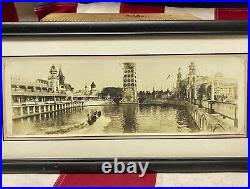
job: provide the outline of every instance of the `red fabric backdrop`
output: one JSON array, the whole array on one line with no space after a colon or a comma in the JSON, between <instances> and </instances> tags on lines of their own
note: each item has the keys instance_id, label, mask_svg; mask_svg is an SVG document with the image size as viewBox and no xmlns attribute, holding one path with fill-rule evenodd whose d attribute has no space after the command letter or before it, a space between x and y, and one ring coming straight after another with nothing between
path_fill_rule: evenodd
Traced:
<instances>
[{"instance_id":1,"label":"red fabric backdrop","mask_svg":"<svg viewBox=\"0 0 250 189\"><path fill-rule=\"evenodd\" d=\"M45 16L50 13L75 13L77 10L78 3L69 3L57 2L55 3L48 3L39 5L35 7L34 8L34 12L35 11L39 20L43 18ZM120 6L120 13L161 13L168 12L167 8L162 4L142 3L121 3ZM242 8L215 8L214 14L215 20L247 20L248 18L248 9L249 8L246 7ZM11 2L5 3L2 3L3 9L2 18L3 22L13 22L18 21L18 16L14 3L9 3Z\"/></svg>"}]
</instances>

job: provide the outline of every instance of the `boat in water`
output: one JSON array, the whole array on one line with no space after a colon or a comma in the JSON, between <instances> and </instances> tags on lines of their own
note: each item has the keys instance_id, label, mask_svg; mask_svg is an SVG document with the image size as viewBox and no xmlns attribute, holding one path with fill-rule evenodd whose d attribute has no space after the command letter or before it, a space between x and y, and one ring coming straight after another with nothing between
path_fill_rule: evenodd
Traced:
<instances>
[{"instance_id":1,"label":"boat in water","mask_svg":"<svg viewBox=\"0 0 250 189\"><path fill-rule=\"evenodd\" d=\"M93 111L95 112L91 112L88 114L88 118L87 122L90 126L91 125L96 122L96 121L100 116L101 118L101 111Z\"/></svg>"}]
</instances>

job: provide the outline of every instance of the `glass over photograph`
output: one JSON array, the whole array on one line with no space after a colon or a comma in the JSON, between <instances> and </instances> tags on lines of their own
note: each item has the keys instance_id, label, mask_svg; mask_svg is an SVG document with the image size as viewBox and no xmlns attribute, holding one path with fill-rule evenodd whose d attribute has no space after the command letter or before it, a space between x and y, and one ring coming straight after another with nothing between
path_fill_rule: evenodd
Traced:
<instances>
[{"instance_id":1,"label":"glass over photograph","mask_svg":"<svg viewBox=\"0 0 250 189\"><path fill-rule=\"evenodd\" d=\"M222 137L226 135L233 136L246 136L246 119L247 55L241 54L212 55L179 55L113 56L59 56L37 57L11 57L3 59L4 91L4 131L5 139L11 138L30 137L72 137L76 136L87 137L176 137L208 137L213 136Z\"/></svg>"}]
</instances>

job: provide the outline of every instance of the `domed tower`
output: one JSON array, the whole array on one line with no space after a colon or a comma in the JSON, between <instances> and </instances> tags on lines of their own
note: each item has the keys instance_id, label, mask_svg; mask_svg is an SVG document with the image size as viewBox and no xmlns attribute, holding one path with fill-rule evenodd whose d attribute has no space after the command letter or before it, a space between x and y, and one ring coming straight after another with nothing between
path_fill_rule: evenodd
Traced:
<instances>
[{"instance_id":1,"label":"domed tower","mask_svg":"<svg viewBox=\"0 0 250 189\"><path fill-rule=\"evenodd\" d=\"M122 103L137 103L137 83L136 72L136 68L134 63L123 63L124 68L123 69L123 94Z\"/></svg>"},{"instance_id":2,"label":"domed tower","mask_svg":"<svg viewBox=\"0 0 250 189\"><path fill-rule=\"evenodd\" d=\"M97 89L96 91L96 85L93 81L90 86L91 88L90 92L92 95L96 93Z\"/></svg>"},{"instance_id":3,"label":"domed tower","mask_svg":"<svg viewBox=\"0 0 250 189\"><path fill-rule=\"evenodd\" d=\"M49 70L50 76L50 78L55 78L53 79L57 78L57 71L54 64L53 66L52 64L50 71Z\"/></svg>"},{"instance_id":4,"label":"domed tower","mask_svg":"<svg viewBox=\"0 0 250 189\"><path fill-rule=\"evenodd\" d=\"M56 68L55 69L55 65L52 65L50 70L49 72L50 74L48 78L50 87L53 89L53 92L58 92L59 90L59 85L58 72Z\"/></svg>"}]
</instances>

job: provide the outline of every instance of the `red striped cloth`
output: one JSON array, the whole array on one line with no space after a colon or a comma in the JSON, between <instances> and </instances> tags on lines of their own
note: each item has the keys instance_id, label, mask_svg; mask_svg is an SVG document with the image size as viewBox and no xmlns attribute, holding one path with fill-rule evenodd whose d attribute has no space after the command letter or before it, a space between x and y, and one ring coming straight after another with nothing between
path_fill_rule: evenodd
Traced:
<instances>
[{"instance_id":1,"label":"red striped cloth","mask_svg":"<svg viewBox=\"0 0 250 189\"><path fill-rule=\"evenodd\" d=\"M238 8L195 8L187 7L189 8L177 7L168 7L163 4L141 3L66 3L58 2L56 3L40 3L35 6L32 11L37 15L37 19L39 20L50 13L189 13L194 15L202 20L248 20L248 7ZM22 7L15 8L15 3L3 3L3 22L24 21L25 17L20 15L24 13L20 10Z\"/></svg>"},{"instance_id":2,"label":"red striped cloth","mask_svg":"<svg viewBox=\"0 0 250 189\"><path fill-rule=\"evenodd\" d=\"M97 174L61 174L58 178L54 185L54 186L59 187L63 186L64 187L76 186L77 187L81 186L84 187L96 187L101 186L105 187L114 186L119 186L128 187L132 186L137 187L154 187L156 184L156 178L157 174L151 173L146 174L143 178L140 178L138 174L125 174L127 173L119 174L101 174L95 173Z\"/></svg>"},{"instance_id":3,"label":"red striped cloth","mask_svg":"<svg viewBox=\"0 0 250 189\"><path fill-rule=\"evenodd\" d=\"M37 4L31 11L31 12L35 11L37 18L33 18L39 20L50 13L189 13L194 15L203 20L248 20L248 8L192 8L168 7L162 4L131 3L91 3L87 4L73 3L61 3L51 3ZM51 181L56 183L53 186L151 186L151 187L155 186L157 174L152 173L148 173L142 178L135 174L61 174L55 182L51 176ZM2 18L3 22L9 22L22 21L21 18L25 18L25 16L21 16L21 12L18 8L14 3L3 3L3 16Z\"/></svg>"},{"instance_id":4,"label":"red striped cloth","mask_svg":"<svg viewBox=\"0 0 250 189\"><path fill-rule=\"evenodd\" d=\"M14 22L18 21L18 19L16 9L14 3L10 3L4 2L2 4L2 21L5 22Z\"/></svg>"}]
</instances>

